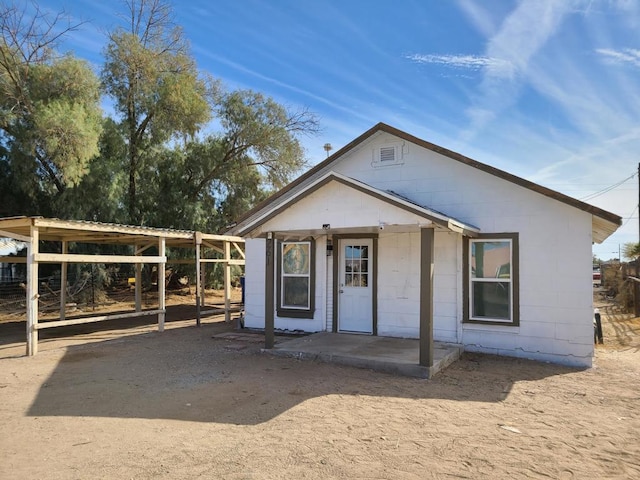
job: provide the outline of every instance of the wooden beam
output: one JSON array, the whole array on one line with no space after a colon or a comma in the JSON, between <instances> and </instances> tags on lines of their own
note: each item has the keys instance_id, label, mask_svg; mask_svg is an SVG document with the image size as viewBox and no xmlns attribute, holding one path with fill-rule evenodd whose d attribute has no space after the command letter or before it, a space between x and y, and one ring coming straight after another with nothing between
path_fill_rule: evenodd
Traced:
<instances>
[{"instance_id":1,"label":"wooden beam","mask_svg":"<svg viewBox=\"0 0 640 480\"><path fill-rule=\"evenodd\" d=\"M224 254L224 250L222 248L218 246L213 243L206 241L203 240L202 245L207 248L214 250L219 253Z\"/></svg>"},{"instance_id":2,"label":"wooden beam","mask_svg":"<svg viewBox=\"0 0 640 480\"><path fill-rule=\"evenodd\" d=\"M234 312L239 312L243 310L243 306L239 306L237 307L230 307L229 309L223 308L219 308L207 310L202 310L201 313L202 316L218 314L224 314L227 312L225 311Z\"/></svg>"},{"instance_id":3,"label":"wooden beam","mask_svg":"<svg viewBox=\"0 0 640 480\"><path fill-rule=\"evenodd\" d=\"M36 327L37 330L66 326L100 322L102 321L147 316L158 315L166 312L159 310L148 310L148 311L124 313L120 314L112 314L99 316L85 317L64 320L39 323Z\"/></svg>"},{"instance_id":4,"label":"wooden beam","mask_svg":"<svg viewBox=\"0 0 640 480\"><path fill-rule=\"evenodd\" d=\"M30 227L33 225L32 218L28 217L18 217L14 218L7 218L0 220L0 224L5 230L9 228L18 228L20 227L27 230L30 234Z\"/></svg>"},{"instance_id":5,"label":"wooden beam","mask_svg":"<svg viewBox=\"0 0 640 480\"><path fill-rule=\"evenodd\" d=\"M135 245L135 254L138 255L142 255L143 252L154 246L154 244L148 244L144 245ZM160 237L163 238L165 237Z\"/></svg>"},{"instance_id":6,"label":"wooden beam","mask_svg":"<svg viewBox=\"0 0 640 480\"><path fill-rule=\"evenodd\" d=\"M0 263L13 263L18 264L27 263L27 257L7 256L0 256Z\"/></svg>"},{"instance_id":7,"label":"wooden beam","mask_svg":"<svg viewBox=\"0 0 640 480\"><path fill-rule=\"evenodd\" d=\"M241 249L238 242L232 242L233 245L236 249L242 258L242 259L246 259L245 253L243 249Z\"/></svg>"},{"instance_id":8,"label":"wooden beam","mask_svg":"<svg viewBox=\"0 0 640 480\"><path fill-rule=\"evenodd\" d=\"M218 259L200 259L201 263L220 263L232 265L236 265L241 266L246 264L246 261L243 259L229 259L229 260L222 258ZM225 245L229 245L227 242Z\"/></svg>"},{"instance_id":9,"label":"wooden beam","mask_svg":"<svg viewBox=\"0 0 640 480\"><path fill-rule=\"evenodd\" d=\"M274 284L275 262L274 253L275 255L274 242L275 244L273 232L268 232L266 241L265 258L265 316L265 349L272 349L275 343L274 332Z\"/></svg>"},{"instance_id":10,"label":"wooden beam","mask_svg":"<svg viewBox=\"0 0 640 480\"><path fill-rule=\"evenodd\" d=\"M194 259L167 259L167 264L171 265L175 265L188 264L192 265L194 264L196 260Z\"/></svg>"},{"instance_id":11,"label":"wooden beam","mask_svg":"<svg viewBox=\"0 0 640 480\"><path fill-rule=\"evenodd\" d=\"M229 235L207 234L208 233L195 232L200 234L203 241L210 241L210 240L222 242L226 241L237 242L241 243L245 241L242 237Z\"/></svg>"},{"instance_id":12,"label":"wooden beam","mask_svg":"<svg viewBox=\"0 0 640 480\"><path fill-rule=\"evenodd\" d=\"M30 237L11 232L12 231L4 230L0 230L0 237L10 238L28 243L31 239Z\"/></svg>"},{"instance_id":13,"label":"wooden beam","mask_svg":"<svg viewBox=\"0 0 640 480\"><path fill-rule=\"evenodd\" d=\"M107 264L118 263L124 263L137 264L166 262L166 256L142 256L120 255L95 255L73 254L39 253L34 260L40 263L60 263L64 262L75 263L103 263Z\"/></svg>"},{"instance_id":14,"label":"wooden beam","mask_svg":"<svg viewBox=\"0 0 640 480\"><path fill-rule=\"evenodd\" d=\"M434 348L433 339L433 299L434 259L434 249L435 237L433 228L422 228L420 236L421 253L420 262L420 310L419 333L419 362L420 366L433 367Z\"/></svg>"}]
</instances>

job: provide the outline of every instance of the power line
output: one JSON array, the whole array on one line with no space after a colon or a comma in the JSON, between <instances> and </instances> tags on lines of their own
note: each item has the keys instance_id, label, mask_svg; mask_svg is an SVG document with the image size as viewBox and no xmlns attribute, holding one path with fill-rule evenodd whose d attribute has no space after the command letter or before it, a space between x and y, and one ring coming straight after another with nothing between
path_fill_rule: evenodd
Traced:
<instances>
[{"instance_id":1,"label":"power line","mask_svg":"<svg viewBox=\"0 0 640 480\"><path fill-rule=\"evenodd\" d=\"M625 219L624 218L624 223L622 224L620 228L624 227L632 218L639 218L637 217L633 217L633 216L638 210L639 206L637 204L630 216Z\"/></svg>"},{"instance_id":2,"label":"power line","mask_svg":"<svg viewBox=\"0 0 640 480\"><path fill-rule=\"evenodd\" d=\"M634 172L629 176L622 180L604 189L589 195L580 199L582 201L586 201L591 200L608 192L614 189L628 181L636 176L637 172Z\"/></svg>"}]
</instances>

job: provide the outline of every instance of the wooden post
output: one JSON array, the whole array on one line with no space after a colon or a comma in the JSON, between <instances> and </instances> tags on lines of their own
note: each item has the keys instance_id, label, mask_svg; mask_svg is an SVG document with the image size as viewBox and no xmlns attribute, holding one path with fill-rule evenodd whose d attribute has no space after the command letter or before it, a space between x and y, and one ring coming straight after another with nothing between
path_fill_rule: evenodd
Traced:
<instances>
[{"instance_id":1,"label":"wooden post","mask_svg":"<svg viewBox=\"0 0 640 480\"><path fill-rule=\"evenodd\" d=\"M639 318L640 314L640 279L634 278L632 278L634 297L633 299L634 303L634 316Z\"/></svg>"},{"instance_id":2,"label":"wooden post","mask_svg":"<svg viewBox=\"0 0 640 480\"><path fill-rule=\"evenodd\" d=\"M595 311L597 312L594 314L595 326L595 330L594 341L595 343L596 339L599 344L603 344L603 334L601 320L601 315L599 311Z\"/></svg>"},{"instance_id":3,"label":"wooden post","mask_svg":"<svg viewBox=\"0 0 640 480\"><path fill-rule=\"evenodd\" d=\"M274 274L275 270L274 247L274 240L272 232L268 232L267 236L265 254L266 267L265 280L265 349L272 349L275 343L274 334Z\"/></svg>"},{"instance_id":4,"label":"wooden post","mask_svg":"<svg viewBox=\"0 0 640 480\"><path fill-rule=\"evenodd\" d=\"M420 304L419 363L421 366L432 367L434 359L433 330L433 289L434 267L434 243L435 237L433 228L421 228L420 285Z\"/></svg>"},{"instance_id":5,"label":"wooden post","mask_svg":"<svg viewBox=\"0 0 640 480\"><path fill-rule=\"evenodd\" d=\"M158 300L158 309L162 312L158 314L158 331L164 332L166 311L165 286L165 261L157 264ZM160 257L166 257L166 239L162 237L159 238L158 253Z\"/></svg>"},{"instance_id":6,"label":"wooden post","mask_svg":"<svg viewBox=\"0 0 640 480\"><path fill-rule=\"evenodd\" d=\"M67 287L67 262L62 262L61 265L60 288L60 320L64 320L66 316ZM61 249L61 253L64 255L68 253L68 242L63 239Z\"/></svg>"},{"instance_id":7,"label":"wooden post","mask_svg":"<svg viewBox=\"0 0 640 480\"><path fill-rule=\"evenodd\" d=\"M196 278L196 312L197 316L196 321L197 326L200 327L201 323L201 305L200 301L201 287L201 283L202 283L200 274L201 264L201 252L202 236L200 232L194 232L195 256Z\"/></svg>"},{"instance_id":8,"label":"wooden post","mask_svg":"<svg viewBox=\"0 0 640 480\"><path fill-rule=\"evenodd\" d=\"M142 263L136 263L135 268L135 308L136 312L140 312L142 309ZM135 256L141 255L142 249L135 245Z\"/></svg>"},{"instance_id":9,"label":"wooden post","mask_svg":"<svg viewBox=\"0 0 640 480\"><path fill-rule=\"evenodd\" d=\"M231 322L231 314L230 310L231 306L231 266L229 262L231 259L231 246L229 241L224 241L224 253L225 263L223 264L224 270L224 285L225 317L225 322Z\"/></svg>"},{"instance_id":10,"label":"wooden post","mask_svg":"<svg viewBox=\"0 0 640 480\"><path fill-rule=\"evenodd\" d=\"M201 287L200 298L200 303L201 307L206 307L206 263L200 261L200 283ZM204 255L201 253L201 257Z\"/></svg>"},{"instance_id":11,"label":"wooden post","mask_svg":"<svg viewBox=\"0 0 640 480\"><path fill-rule=\"evenodd\" d=\"M37 354L38 348L38 332L37 328L38 322L38 286L39 282L38 273L38 264L35 258L38 252L39 236L38 228L32 224L31 228L30 241L27 245L27 279L26 298L26 312L27 320L26 324L27 342L27 355L32 356Z\"/></svg>"}]
</instances>

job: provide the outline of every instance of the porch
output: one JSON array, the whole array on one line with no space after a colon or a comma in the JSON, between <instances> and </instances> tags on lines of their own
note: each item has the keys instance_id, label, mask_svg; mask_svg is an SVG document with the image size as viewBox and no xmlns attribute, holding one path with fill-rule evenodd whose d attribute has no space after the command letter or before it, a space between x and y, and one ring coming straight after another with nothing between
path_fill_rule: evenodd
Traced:
<instances>
[{"instance_id":1,"label":"porch","mask_svg":"<svg viewBox=\"0 0 640 480\"><path fill-rule=\"evenodd\" d=\"M339 333L320 332L307 336L292 338L278 337L274 347L270 349L263 349L263 352L274 355L321 361L413 377L430 378L459 358L463 350L462 345L434 342L433 347L433 362L431 367L420 365L420 340L410 339Z\"/></svg>"}]
</instances>

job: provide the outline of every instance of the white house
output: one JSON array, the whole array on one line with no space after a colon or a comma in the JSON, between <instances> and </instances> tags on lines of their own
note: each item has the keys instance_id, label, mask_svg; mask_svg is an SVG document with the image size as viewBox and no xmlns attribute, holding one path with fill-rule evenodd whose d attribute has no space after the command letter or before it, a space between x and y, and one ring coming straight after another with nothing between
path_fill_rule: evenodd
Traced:
<instances>
[{"instance_id":1,"label":"white house","mask_svg":"<svg viewBox=\"0 0 640 480\"><path fill-rule=\"evenodd\" d=\"M246 237L245 326L266 329L268 345L274 329L363 334L420 339L420 364L431 366L433 340L461 344L465 350L529 358L578 366L591 366L593 353L592 296L592 242L601 243L620 226L621 217L379 123L245 215L228 233Z\"/></svg>"}]
</instances>

